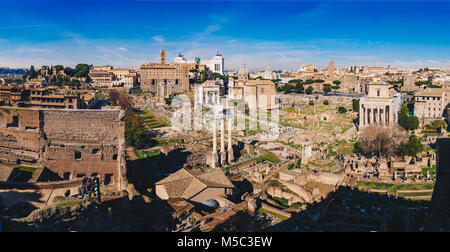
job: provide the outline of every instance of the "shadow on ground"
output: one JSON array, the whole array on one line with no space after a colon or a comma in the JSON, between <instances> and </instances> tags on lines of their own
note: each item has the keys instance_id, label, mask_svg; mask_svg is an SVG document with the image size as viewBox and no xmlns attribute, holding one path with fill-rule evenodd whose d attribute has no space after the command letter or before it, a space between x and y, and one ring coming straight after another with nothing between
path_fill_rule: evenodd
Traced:
<instances>
[{"instance_id":1,"label":"shadow on ground","mask_svg":"<svg viewBox=\"0 0 450 252\"><path fill-rule=\"evenodd\" d=\"M432 222L433 214L430 210L431 205L430 201L415 201L374 193L370 193L347 187L341 187L334 192L329 193L327 197L319 202L306 205L304 210L297 213L293 213L291 218L286 219L274 225L266 225L269 223L261 223L268 220L261 215L261 212L252 217L246 210L239 211L233 216L223 223L216 226L213 230L218 232L229 231L247 232L260 231L291 232L311 231L314 232L367 232L371 231L394 232L435 231L450 230L448 224ZM259 207L263 201L258 201Z\"/></svg>"}]
</instances>

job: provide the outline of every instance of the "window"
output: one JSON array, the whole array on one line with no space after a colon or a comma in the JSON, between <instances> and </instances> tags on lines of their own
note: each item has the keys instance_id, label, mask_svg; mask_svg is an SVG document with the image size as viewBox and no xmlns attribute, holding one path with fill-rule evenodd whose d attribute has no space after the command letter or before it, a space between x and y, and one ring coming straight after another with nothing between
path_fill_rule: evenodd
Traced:
<instances>
[{"instance_id":1,"label":"window","mask_svg":"<svg viewBox=\"0 0 450 252\"><path fill-rule=\"evenodd\" d=\"M70 172L65 172L63 175L63 180L70 180Z\"/></svg>"},{"instance_id":2,"label":"window","mask_svg":"<svg viewBox=\"0 0 450 252\"><path fill-rule=\"evenodd\" d=\"M380 90L377 90L377 95L379 98L381 94Z\"/></svg>"},{"instance_id":3,"label":"window","mask_svg":"<svg viewBox=\"0 0 450 252\"><path fill-rule=\"evenodd\" d=\"M261 88L261 93L264 93L265 89L264 91L264 88Z\"/></svg>"},{"instance_id":4,"label":"window","mask_svg":"<svg viewBox=\"0 0 450 252\"><path fill-rule=\"evenodd\" d=\"M13 116L13 118L12 123L8 124L7 123L7 127L19 127L19 117L17 116Z\"/></svg>"},{"instance_id":5,"label":"window","mask_svg":"<svg viewBox=\"0 0 450 252\"><path fill-rule=\"evenodd\" d=\"M77 160L81 159L81 152L77 151L75 151L75 155L74 155L76 160Z\"/></svg>"},{"instance_id":6,"label":"window","mask_svg":"<svg viewBox=\"0 0 450 252\"><path fill-rule=\"evenodd\" d=\"M112 183L113 174L105 174L104 185L108 185Z\"/></svg>"}]
</instances>

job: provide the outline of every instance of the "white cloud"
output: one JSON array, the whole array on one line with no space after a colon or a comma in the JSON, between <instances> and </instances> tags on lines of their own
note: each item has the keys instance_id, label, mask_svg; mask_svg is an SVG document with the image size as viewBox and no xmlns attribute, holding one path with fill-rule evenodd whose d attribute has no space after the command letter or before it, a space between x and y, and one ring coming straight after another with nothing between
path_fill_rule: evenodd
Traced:
<instances>
[{"instance_id":1,"label":"white cloud","mask_svg":"<svg viewBox=\"0 0 450 252\"><path fill-rule=\"evenodd\" d=\"M330 60L334 60L337 66L344 67L351 65L390 65L401 68L446 67L450 67L450 57L445 51L436 57L430 54L425 59L421 59L422 55L418 53L401 54L401 45L393 45L379 41L362 41L351 39L335 39L331 38L302 41L286 41L282 42L266 40L256 40L242 39L226 36L220 36L216 34L227 20L220 20L205 26L201 32L190 34L182 38L166 40L166 34L160 34L146 40L135 40L93 39L87 38L80 34L69 32L60 33L62 40L29 44L21 43L0 39L1 48L0 53L0 66L23 67L61 64L69 66L73 66L79 63L87 63L97 65L110 64L116 66L138 68L140 64L147 62L157 62L159 58L159 51L162 46L166 49L168 61L175 58L179 51L189 60L195 57L206 58L212 58L219 50L225 58L225 69L239 69L244 60L250 70L264 70L268 65L272 70L295 69L304 64L313 64L319 67L325 67Z\"/></svg>"},{"instance_id":2,"label":"white cloud","mask_svg":"<svg viewBox=\"0 0 450 252\"><path fill-rule=\"evenodd\" d=\"M156 35L158 36L153 36L152 39L157 42L162 44L163 43L165 42L164 36L160 35Z\"/></svg>"}]
</instances>

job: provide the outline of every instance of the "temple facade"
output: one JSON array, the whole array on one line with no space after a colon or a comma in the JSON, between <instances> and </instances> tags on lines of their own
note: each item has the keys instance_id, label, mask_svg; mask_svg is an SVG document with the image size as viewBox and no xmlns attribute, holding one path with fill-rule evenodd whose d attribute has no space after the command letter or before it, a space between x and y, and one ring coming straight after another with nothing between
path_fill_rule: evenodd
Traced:
<instances>
[{"instance_id":1,"label":"temple facade","mask_svg":"<svg viewBox=\"0 0 450 252\"><path fill-rule=\"evenodd\" d=\"M397 122L398 118L397 118L399 106L398 102L394 94L390 93L389 84L385 82L372 82L365 85L365 95L360 101L359 128L360 130L368 126L372 125L389 127L395 125Z\"/></svg>"}]
</instances>

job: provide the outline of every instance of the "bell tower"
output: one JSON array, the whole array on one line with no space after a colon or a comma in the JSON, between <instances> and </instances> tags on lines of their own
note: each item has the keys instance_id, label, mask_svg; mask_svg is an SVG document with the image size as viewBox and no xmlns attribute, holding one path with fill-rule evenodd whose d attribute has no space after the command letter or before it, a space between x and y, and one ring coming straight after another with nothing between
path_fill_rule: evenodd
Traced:
<instances>
[{"instance_id":1,"label":"bell tower","mask_svg":"<svg viewBox=\"0 0 450 252\"><path fill-rule=\"evenodd\" d=\"M166 53L163 47L160 51L160 61L161 65L165 65L166 63L165 64Z\"/></svg>"}]
</instances>

